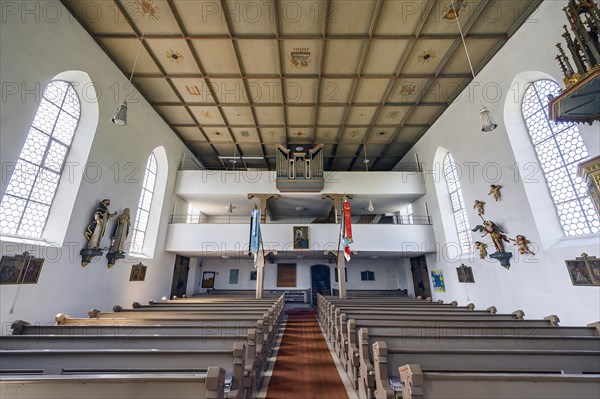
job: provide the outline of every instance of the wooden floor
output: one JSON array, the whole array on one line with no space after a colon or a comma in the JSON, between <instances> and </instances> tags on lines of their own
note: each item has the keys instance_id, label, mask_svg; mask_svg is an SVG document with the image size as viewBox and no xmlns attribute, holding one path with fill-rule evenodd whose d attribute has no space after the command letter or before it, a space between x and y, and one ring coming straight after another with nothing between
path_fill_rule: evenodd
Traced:
<instances>
[{"instance_id":1,"label":"wooden floor","mask_svg":"<svg viewBox=\"0 0 600 399\"><path fill-rule=\"evenodd\" d=\"M272 376L268 385L267 399L348 399L346 392L318 324L315 315L289 315L284 335L277 356Z\"/></svg>"}]
</instances>

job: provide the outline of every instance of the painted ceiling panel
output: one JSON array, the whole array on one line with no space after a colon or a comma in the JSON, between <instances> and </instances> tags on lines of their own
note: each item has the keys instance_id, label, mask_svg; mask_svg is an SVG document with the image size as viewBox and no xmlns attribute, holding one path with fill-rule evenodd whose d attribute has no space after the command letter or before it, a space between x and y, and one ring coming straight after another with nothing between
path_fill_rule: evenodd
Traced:
<instances>
[{"instance_id":1,"label":"painted ceiling panel","mask_svg":"<svg viewBox=\"0 0 600 399\"><path fill-rule=\"evenodd\" d=\"M325 144L326 170L361 170L363 136L367 141L371 169L390 170L435 121L448 104L472 79L449 0L355 0L258 2L233 0L161 0L63 1L66 6L127 77L135 66L134 82L141 96L145 97L206 167L216 169L231 168L219 159L218 155L231 156L236 142L243 153L272 157L238 167L274 168L273 144ZM455 0L458 16L477 73L526 19L535 20L534 10L542 0Z\"/></svg>"}]
</instances>

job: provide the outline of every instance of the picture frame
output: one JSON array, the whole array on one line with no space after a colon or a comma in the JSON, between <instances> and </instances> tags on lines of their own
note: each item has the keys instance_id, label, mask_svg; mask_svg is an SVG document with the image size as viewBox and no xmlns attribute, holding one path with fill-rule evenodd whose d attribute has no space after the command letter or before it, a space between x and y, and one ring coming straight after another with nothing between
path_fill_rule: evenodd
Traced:
<instances>
[{"instance_id":1,"label":"picture frame","mask_svg":"<svg viewBox=\"0 0 600 399\"><path fill-rule=\"evenodd\" d=\"M21 255L9 256L4 255L0 261L0 285L9 284L37 284L44 262L44 258L35 258L32 256L25 257Z\"/></svg>"},{"instance_id":2,"label":"picture frame","mask_svg":"<svg viewBox=\"0 0 600 399\"><path fill-rule=\"evenodd\" d=\"M446 292L444 279L442 270L432 270L431 273L432 281L432 285L434 289L434 292L442 293Z\"/></svg>"},{"instance_id":3,"label":"picture frame","mask_svg":"<svg viewBox=\"0 0 600 399\"><path fill-rule=\"evenodd\" d=\"M310 245L309 236L309 226L293 226L292 236L293 244L293 249L309 249Z\"/></svg>"},{"instance_id":4,"label":"picture frame","mask_svg":"<svg viewBox=\"0 0 600 399\"><path fill-rule=\"evenodd\" d=\"M204 271L203 274L202 279L201 288L205 288L212 289L214 288L216 273L217 272L211 271Z\"/></svg>"},{"instance_id":5,"label":"picture frame","mask_svg":"<svg viewBox=\"0 0 600 399\"><path fill-rule=\"evenodd\" d=\"M239 276L239 269L230 269L229 280L229 284L233 285L238 284Z\"/></svg>"},{"instance_id":6,"label":"picture frame","mask_svg":"<svg viewBox=\"0 0 600 399\"><path fill-rule=\"evenodd\" d=\"M145 281L145 278L147 267L140 262L140 263L134 265L133 264L131 269L129 281L134 281L138 282Z\"/></svg>"},{"instance_id":7,"label":"picture frame","mask_svg":"<svg viewBox=\"0 0 600 399\"><path fill-rule=\"evenodd\" d=\"M458 281L461 283L475 283L474 278L472 267L469 267L463 264L462 266L456 268L458 277Z\"/></svg>"},{"instance_id":8,"label":"picture frame","mask_svg":"<svg viewBox=\"0 0 600 399\"><path fill-rule=\"evenodd\" d=\"M588 256L587 254L583 253L581 257L577 257L572 260L565 260L566 265L571 281L574 286L600 286L600 260L594 256Z\"/></svg>"}]
</instances>

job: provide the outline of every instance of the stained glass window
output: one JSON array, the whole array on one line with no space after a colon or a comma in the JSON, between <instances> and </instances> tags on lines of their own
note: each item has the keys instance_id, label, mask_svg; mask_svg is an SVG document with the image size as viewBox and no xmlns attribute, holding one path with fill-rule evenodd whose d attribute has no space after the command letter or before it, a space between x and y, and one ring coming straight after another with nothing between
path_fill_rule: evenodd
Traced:
<instances>
[{"instance_id":1,"label":"stained glass window","mask_svg":"<svg viewBox=\"0 0 600 399\"><path fill-rule=\"evenodd\" d=\"M58 186L65 163L80 117L80 101L73 87L69 82L54 80L46 86L39 106L13 172L0 206L0 234L28 238L41 239Z\"/></svg>"},{"instance_id":2,"label":"stained glass window","mask_svg":"<svg viewBox=\"0 0 600 399\"><path fill-rule=\"evenodd\" d=\"M522 106L522 111L527 128L559 218L565 236L577 236L600 232L600 222L596 211L591 200L588 195L585 182L577 176L577 164L589 158L586 147L582 140L575 122L553 122L549 119L548 112L549 96L555 97L560 94L560 87L556 82L549 80L539 80L531 84L525 94Z\"/></svg>"}]
</instances>

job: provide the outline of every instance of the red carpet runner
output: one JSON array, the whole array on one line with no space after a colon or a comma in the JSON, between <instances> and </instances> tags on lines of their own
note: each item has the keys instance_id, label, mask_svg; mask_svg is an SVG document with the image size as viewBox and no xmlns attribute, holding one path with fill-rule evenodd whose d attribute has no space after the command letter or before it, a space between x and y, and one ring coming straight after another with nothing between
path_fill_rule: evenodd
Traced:
<instances>
[{"instance_id":1,"label":"red carpet runner","mask_svg":"<svg viewBox=\"0 0 600 399\"><path fill-rule=\"evenodd\" d=\"M346 392L314 315L289 315L287 324L267 391L266 399L348 399Z\"/></svg>"}]
</instances>

